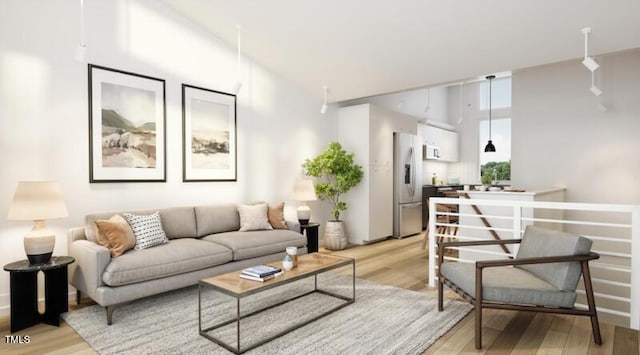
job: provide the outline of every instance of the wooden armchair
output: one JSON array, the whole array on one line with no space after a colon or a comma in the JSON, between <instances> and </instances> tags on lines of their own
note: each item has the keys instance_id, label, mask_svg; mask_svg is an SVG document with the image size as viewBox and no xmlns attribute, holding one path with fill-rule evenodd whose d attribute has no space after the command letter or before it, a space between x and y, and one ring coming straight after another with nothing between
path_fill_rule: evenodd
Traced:
<instances>
[{"instance_id":1,"label":"wooden armchair","mask_svg":"<svg viewBox=\"0 0 640 355\"><path fill-rule=\"evenodd\" d=\"M554 231L532 226L528 226L522 239L494 241L481 241L438 243L438 310L443 311L443 285L446 285L475 306L475 348L480 349L482 345L482 308L553 313L587 316L591 318L593 337L596 344L602 344L588 262L599 258L598 254L590 252L592 241L586 238L562 232ZM509 259L478 261L474 264L458 262L443 263L444 249L452 247L498 245L521 243L516 259ZM575 308L576 290L580 277L582 273L588 306L587 310Z\"/></svg>"}]
</instances>

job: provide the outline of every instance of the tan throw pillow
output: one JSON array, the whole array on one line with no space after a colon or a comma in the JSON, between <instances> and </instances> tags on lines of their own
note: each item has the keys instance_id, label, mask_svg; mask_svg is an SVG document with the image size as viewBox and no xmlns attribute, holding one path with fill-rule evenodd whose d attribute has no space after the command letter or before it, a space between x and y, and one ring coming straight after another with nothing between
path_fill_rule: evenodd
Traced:
<instances>
[{"instance_id":1,"label":"tan throw pillow","mask_svg":"<svg viewBox=\"0 0 640 355\"><path fill-rule=\"evenodd\" d=\"M133 248L136 243L136 239L130 226L126 220L120 215L114 215L108 220L96 220L95 223L97 227L97 239L100 244L106 247L110 250L112 257L118 257L128 250Z\"/></svg>"},{"instance_id":2,"label":"tan throw pillow","mask_svg":"<svg viewBox=\"0 0 640 355\"><path fill-rule=\"evenodd\" d=\"M268 221L274 229L288 229L284 216L284 202L282 202L274 205L268 204Z\"/></svg>"},{"instance_id":3,"label":"tan throw pillow","mask_svg":"<svg viewBox=\"0 0 640 355\"><path fill-rule=\"evenodd\" d=\"M264 230L270 230L274 228L269 224L267 214L268 206L266 202L261 204L251 205L239 205L238 210L240 217L240 227L239 231Z\"/></svg>"}]
</instances>

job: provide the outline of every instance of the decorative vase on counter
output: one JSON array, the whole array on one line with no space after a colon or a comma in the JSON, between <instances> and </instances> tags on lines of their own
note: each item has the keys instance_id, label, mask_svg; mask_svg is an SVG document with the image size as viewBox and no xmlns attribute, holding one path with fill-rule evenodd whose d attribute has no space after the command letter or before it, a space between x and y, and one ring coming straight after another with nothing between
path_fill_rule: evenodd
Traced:
<instances>
[{"instance_id":1,"label":"decorative vase on counter","mask_svg":"<svg viewBox=\"0 0 640 355\"><path fill-rule=\"evenodd\" d=\"M333 250L341 250L345 249L348 243L344 227L343 221L328 221L325 227L324 239L324 244L326 249Z\"/></svg>"}]
</instances>

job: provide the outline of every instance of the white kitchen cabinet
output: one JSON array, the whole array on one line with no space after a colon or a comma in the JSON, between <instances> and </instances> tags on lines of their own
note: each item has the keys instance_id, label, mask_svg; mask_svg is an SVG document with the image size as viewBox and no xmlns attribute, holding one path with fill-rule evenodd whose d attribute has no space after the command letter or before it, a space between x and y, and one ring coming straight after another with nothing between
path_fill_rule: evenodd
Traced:
<instances>
[{"instance_id":1,"label":"white kitchen cabinet","mask_svg":"<svg viewBox=\"0 0 640 355\"><path fill-rule=\"evenodd\" d=\"M393 132L417 133L417 125L415 119L406 115L368 104L347 107L341 108L339 112L338 129L338 140L346 151L354 153L356 163L363 167L364 175L362 182L342 197L348 205L348 210L342 214L349 242L355 244L363 244L391 236L393 232Z\"/></svg>"},{"instance_id":2,"label":"white kitchen cabinet","mask_svg":"<svg viewBox=\"0 0 640 355\"><path fill-rule=\"evenodd\" d=\"M430 125L420 124L418 128L419 133L423 138L423 144L433 146L439 147L439 160L446 162L457 162L459 159L459 137L457 132L455 132Z\"/></svg>"}]
</instances>

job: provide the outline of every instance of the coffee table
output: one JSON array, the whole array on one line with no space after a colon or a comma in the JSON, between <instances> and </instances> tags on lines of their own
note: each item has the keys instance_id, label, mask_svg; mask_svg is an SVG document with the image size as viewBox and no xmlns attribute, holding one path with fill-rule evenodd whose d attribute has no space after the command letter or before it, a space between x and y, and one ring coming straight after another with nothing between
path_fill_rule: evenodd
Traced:
<instances>
[{"instance_id":1,"label":"coffee table","mask_svg":"<svg viewBox=\"0 0 640 355\"><path fill-rule=\"evenodd\" d=\"M297 267L289 271L285 271L283 275L264 282L248 280L239 277L240 271L233 272L201 280L199 284L199 307L198 311L200 335L216 343L235 354L240 354L264 344L340 309L355 302L355 260L353 259L318 253L313 253L299 256ZM305 321L294 325L278 333L245 348L241 348L240 321L243 319L313 293L320 293L346 301L323 313ZM314 290L284 300L244 315L240 316L240 300L245 297L294 282L308 277L314 277ZM236 298L236 313L235 318L212 326L205 329L202 328L202 290L208 288ZM348 297L324 290L318 288L317 275L322 273L350 265L352 269L352 296ZM213 336L209 332L235 322L237 329L237 346L234 347ZM281 267L281 262L275 262L266 265Z\"/></svg>"}]
</instances>

